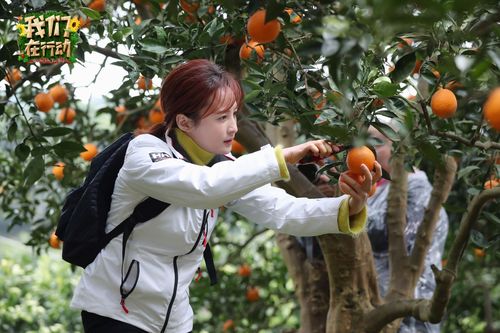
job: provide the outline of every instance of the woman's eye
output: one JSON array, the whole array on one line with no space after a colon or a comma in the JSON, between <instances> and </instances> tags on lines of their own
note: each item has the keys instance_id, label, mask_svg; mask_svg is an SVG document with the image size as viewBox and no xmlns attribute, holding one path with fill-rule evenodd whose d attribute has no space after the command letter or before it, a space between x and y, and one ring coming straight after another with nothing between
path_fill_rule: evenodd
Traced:
<instances>
[{"instance_id":1,"label":"woman's eye","mask_svg":"<svg viewBox=\"0 0 500 333\"><path fill-rule=\"evenodd\" d=\"M224 115L224 116L219 117L219 120L224 120L228 117Z\"/></svg>"}]
</instances>

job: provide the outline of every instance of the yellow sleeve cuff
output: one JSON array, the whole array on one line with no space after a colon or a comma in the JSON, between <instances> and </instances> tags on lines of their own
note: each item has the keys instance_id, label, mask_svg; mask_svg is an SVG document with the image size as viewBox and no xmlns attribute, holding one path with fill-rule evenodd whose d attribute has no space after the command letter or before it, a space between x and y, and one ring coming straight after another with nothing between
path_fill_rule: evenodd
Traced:
<instances>
[{"instance_id":1,"label":"yellow sleeve cuff","mask_svg":"<svg viewBox=\"0 0 500 333\"><path fill-rule=\"evenodd\" d=\"M275 147L275 152L276 158L278 162L280 174L281 178L285 181L289 181L290 180L290 176L289 171L287 167L283 152L282 147L283 146L279 145Z\"/></svg>"},{"instance_id":2,"label":"yellow sleeve cuff","mask_svg":"<svg viewBox=\"0 0 500 333\"><path fill-rule=\"evenodd\" d=\"M338 219L338 227L340 232L351 235L356 235L362 232L365 228L367 220L367 210L366 206L357 214L349 217L349 210L348 199L343 200L339 208Z\"/></svg>"}]
</instances>

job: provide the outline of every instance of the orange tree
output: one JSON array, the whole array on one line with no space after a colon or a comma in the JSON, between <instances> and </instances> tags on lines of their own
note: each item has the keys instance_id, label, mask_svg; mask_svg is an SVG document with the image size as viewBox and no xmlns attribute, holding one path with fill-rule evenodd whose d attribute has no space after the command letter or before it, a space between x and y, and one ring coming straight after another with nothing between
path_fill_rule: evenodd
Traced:
<instances>
[{"instance_id":1,"label":"orange tree","mask_svg":"<svg viewBox=\"0 0 500 333\"><path fill-rule=\"evenodd\" d=\"M301 136L326 138L344 145L371 143L366 130L371 124L393 141L392 179L387 216L391 273L389 293L382 299L376 287L370 244L365 233L355 239L327 234L318 238L325 257L321 283L327 282L327 288L319 288L311 278L317 268L305 258L294 238L278 234L278 243L290 275L296 283L302 332L394 332L401 318L410 315L424 321L438 322L443 318L454 287L467 279L459 268L470 240L484 253L482 264L485 269L497 267L498 221L500 188L496 186L499 175L499 99L498 95L500 58L498 22L500 15L496 0L444 1L433 0L404 2L389 0L332 2L328 1L162 1L156 0L80 2L37 1L11 2L0 0L2 41L0 52L2 87L0 99L0 120L3 128L0 176L1 203L5 218L11 226L29 224L31 233L30 244L41 250L47 244L47 239L57 220L65 191L82 181L95 146L102 148L120 133L148 125L148 116L158 99L158 87L150 86L151 79L164 77L173 66L187 59L208 58L224 66L240 78L246 91L245 106L241 113L238 140L250 153L268 141L261 127L265 123L276 125L293 119L295 132ZM75 97L75 91L63 74L63 64L27 64L17 53L17 19L32 10L61 10L80 17L79 42L75 57L83 64L91 51L105 55L104 67L109 61L127 71L123 83L105 96L107 105L95 112ZM418 166L433 176L434 189L412 253L406 253L401 231L405 222L407 169ZM436 212L444 204L451 217L452 230L447 247L445 268L433 267L438 288L431 300L413 299L413 290L421 272L437 218ZM281 186L295 195L317 197L322 194L291 165L292 181ZM37 94L50 92L55 85L63 85L69 93L68 101L55 102L45 95L37 110ZM495 301L490 297L489 305L473 313L492 331L495 324L490 311ZM252 23L253 36L248 34L247 21L259 9L267 10L263 29ZM71 107L76 113L72 124L58 120L56 109ZM382 115L400 124L398 132L380 120ZM475 282L490 296L491 283ZM51 174L52 167L62 165L63 173ZM271 23L273 35L261 37ZM338 169L342 170L344 155L339 155ZM89 143L92 149L81 154ZM274 18L281 24L277 30Z\"/></svg>"}]
</instances>

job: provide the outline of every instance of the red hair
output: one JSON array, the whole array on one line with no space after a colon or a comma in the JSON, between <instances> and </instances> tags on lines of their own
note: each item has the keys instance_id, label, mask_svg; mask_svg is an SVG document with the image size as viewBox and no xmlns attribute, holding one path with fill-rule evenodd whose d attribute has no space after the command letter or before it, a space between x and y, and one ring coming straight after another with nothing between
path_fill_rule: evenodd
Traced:
<instances>
[{"instance_id":1,"label":"red hair","mask_svg":"<svg viewBox=\"0 0 500 333\"><path fill-rule=\"evenodd\" d=\"M191 60L174 68L164 80L161 88L160 97L161 110L165 113L165 119L163 123L154 126L146 132L161 138L163 138L166 130L177 126L176 121L177 114L183 114L192 119L196 124L203 118L215 112L223 110L229 110L236 103L238 110L243 102L244 93L238 80L231 74L218 65L206 59Z\"/></svg>"}]
</instances>

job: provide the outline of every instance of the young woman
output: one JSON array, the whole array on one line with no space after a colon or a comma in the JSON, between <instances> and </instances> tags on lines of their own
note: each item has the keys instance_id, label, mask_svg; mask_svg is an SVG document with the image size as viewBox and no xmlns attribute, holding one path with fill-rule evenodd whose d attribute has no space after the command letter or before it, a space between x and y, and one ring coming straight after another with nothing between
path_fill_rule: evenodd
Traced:
<instances>
[{"instance_id":1,"label":"young woman","mask_svg":"<svg viewBox=\"0 0 500 333\"><path fill-rule=\"evenodd\" d=\"M331 155L335 147L322 140L314 141L288 148L266 146L259 151L234 159L230 154L232 142L237 131L236 116L243 100L243 93L238 81L218 66L206 60L192 60L175 68L165 79L161 89L161 107L166 116L163 124L153 127L149 133L138 135L129 144L124 164L116 180L107 225L108 232L130 215L137 204L149 197L170 203L169 207L150 221L136 226L127 243L127 250L122 264L122 237L115 237L85 270L72 300L72 306L81 310L85 332L160 332L189 333L193 326L193 312L189 303L189 286L200 266L205 248L216 223L218 208L224 206L270 229L295 235L310 236L331 233L357 234L363 230L366 222L366 198L372 184L380 178L381 170L378 164L374 173L364 167L365 180L363 184L346 181L350 185L348 194L337 198L311 199L292 197L281 189L271 186L270 182L289 179L286 163L295 163L309 154L324 157Z\"/></svg>"}]
</instances>

